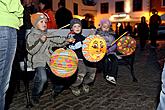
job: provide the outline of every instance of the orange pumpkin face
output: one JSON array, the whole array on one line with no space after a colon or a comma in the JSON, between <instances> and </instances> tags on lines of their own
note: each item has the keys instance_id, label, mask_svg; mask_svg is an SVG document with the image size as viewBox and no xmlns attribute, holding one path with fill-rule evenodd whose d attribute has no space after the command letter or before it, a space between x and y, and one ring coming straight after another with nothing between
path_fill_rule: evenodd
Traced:
<instances>
[{"instance_id":1,"label":"orange pumpkin face","mask_svg":"<svg viewBox=\"0 0 165 110\"><path fill-rule=\"evenodd\" d=\"M91 62L97 62L101 60L104 56L106 52L106 41L104 40L105 39L99 36L91 35L89 36L85 39L83 43L82 50L83 54L86 59L87 60Z\"/></svg>"},{"instance_id":2,"label":"orange pumpkin face","mask_svg":"<svg viewBox=\"0 0 165 110\"><path fill-rule=\"evenodd\" d=\"M62 48L60 48L53 52L52 56L51 54L50 65L49 63L51 71L57 76L61 77L63 78L72 76L76 71L77 70L78 60L76 53L72 50L66 50Z\"/></svg>"}]
</instances>

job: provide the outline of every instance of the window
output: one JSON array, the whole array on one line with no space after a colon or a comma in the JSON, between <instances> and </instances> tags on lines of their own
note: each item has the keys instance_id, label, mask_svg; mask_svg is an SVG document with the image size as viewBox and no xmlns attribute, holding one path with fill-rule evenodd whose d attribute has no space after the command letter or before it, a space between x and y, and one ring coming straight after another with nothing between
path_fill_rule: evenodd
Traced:
<instances>
[{"instance_id":1,"label":"window","mask_svg":"<svg viewBox=\"0 0 165 110\"><path fill-rule=\"evenodd\" d=\"M142 0L133 0L133 11L142 11Z\"/></svg>"},{"instance_id":2,"label":"window","mask_svg":"<svg viewBox=\"0 0 165 110\"><path fill-rule=\"evenodd\" d=\"M165 0L162 0L162 6L165 7Z\"/></svg>"},{"instance_id":3,"label":"window","mask_svg":"<svg viewBox=\"0 0 165 110\"><path fill-rule=\"evenodd\" d=\"M78 4L76 3L74 3L73 7L74 5L74 15L78 15Z\"/></svg>"},{"instance_id":4,"label":"window","mask_svg":"<svg viewBox=\"0 0 165 110\"><path fill-rule=\"evenodd\" d=\"M82 0L83 4L85 5L92 6L96 5L96 0Z\"/></svg>"},{"instance_id":5,"label":"window","mask_svg":"<svg viewBox=\"0 0 165 110\"><path fill-rule=\"evenodd\" d=\"M101 3L101 14L105 14L108 13L109 7L109 3Z\"/></svg>"},{"instance_id":6,"label":"window","mask_svg":"<svg viewBox=\"0 0 165 110\"><path fill-rule=\"evenodd\" d=\"M119 1L115 2L115 12L117 13L124 12L124 1Z\"/></svg>"}]
</instances>

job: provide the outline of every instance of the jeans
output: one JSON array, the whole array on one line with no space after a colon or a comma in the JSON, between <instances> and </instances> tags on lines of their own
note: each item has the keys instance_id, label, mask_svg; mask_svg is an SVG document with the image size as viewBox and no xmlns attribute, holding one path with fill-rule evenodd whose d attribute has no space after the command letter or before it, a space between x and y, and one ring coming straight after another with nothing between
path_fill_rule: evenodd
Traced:
<instances>
[{"instance_id":1,"label":"jeans","mask_svg":"<svg viewBox=\"0 0 165 110\"><path fill-rule=\"evenodd\" d=\"M11 74L12 65L14 58L16 50L17 40L17 38L16 29L10 27L4 26L0 26L0 110L4 110L5 102L5 98L6 92L8 88Z\"/></svg>"},{"instance_id":2,"label":"jeans","mask_svg":"<svg viewBox=\"0 0 165 110\"><path fill-rule=\"evenodd\" d=\"M40 96L40 94L43 89L45 82L46 84L47 79L46 68L44 67L38 67L35 69L36 71L34 79L34 83L32 91L32 98L39 98Z\"/></svg>"},{"instance_id":3,"label":"jeans","mask_svg":"<svg viewBox=\"0 0 165 110\"><path fill-rule=\"evenodd\" d=\"M162 89L160 93L160 100L159 104L157 108L157 110L164 110L165 108L165 63L164 66L162 74Z\"/></svg>"}]
</instances>

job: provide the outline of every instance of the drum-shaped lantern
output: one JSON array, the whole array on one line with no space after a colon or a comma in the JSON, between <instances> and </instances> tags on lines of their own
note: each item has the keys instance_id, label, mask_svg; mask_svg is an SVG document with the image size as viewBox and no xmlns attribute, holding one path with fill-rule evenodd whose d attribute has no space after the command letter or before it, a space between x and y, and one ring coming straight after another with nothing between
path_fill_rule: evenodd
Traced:
<instances>
[{"instance_id":1,"label":"drum-shaped lantern","mask_svg":"<svg viewBox=\"0 0 165 110\"><path fill-rule=\"evenodd\" d=\"M64 78L72 76L76 71L77 70L78 60L76 53L72 50L68 49L68 50L61 48L59 49L58 49L52 53L50 61L50 68L51 70L56 76Z\"/></svg>"},{"instance_id":2,"label":"drum-shaped lantern","mask_svg":"<svg viewBox=\"0 0 165 110\"><path fill-rule=\"evenodd\" d=\"M85 58L87 60L91 62L97 62L101 60L105 55L107 50L106 43L106 42L103 37L102 37L98 35L91 35L87 37L83 42L82 51L83 55Z\"/></svg>"},{"instance_id":3,"label":"drum-shaped lantern","mask_svg":"<svg viewBox=\"0 0 165 110\"><path fill-rule=\"evenodd\" d=\"M136 40L133 38L129 36L123 36L122 38L117 41L117 50L121 53L125 55L130 55L135 51L136 47Z\"/></svg>"}]
</instances>

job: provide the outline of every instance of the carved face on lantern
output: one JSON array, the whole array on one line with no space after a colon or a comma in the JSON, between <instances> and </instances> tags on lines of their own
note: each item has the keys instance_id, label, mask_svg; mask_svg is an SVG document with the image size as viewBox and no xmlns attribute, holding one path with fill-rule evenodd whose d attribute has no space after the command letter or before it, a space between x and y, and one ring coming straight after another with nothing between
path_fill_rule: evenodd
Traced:
<instances>
[{"instance_id":1,"label":"carved face on lantern","mask_svg":"<svg viewBox=\"0 0 165 110\"><path fill-rule=\"evenodd\" d=\"M101 60L104 56L106 52L106 41L100 36L98 35L94 36L96 35L91 35L89 36L85 39L83 43L82 50L83 54L86 59L87 60L91 62L97 62Z\"/></svg>"}]
</instances>

